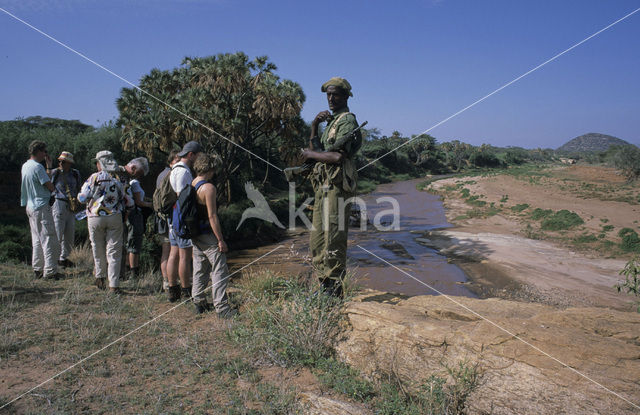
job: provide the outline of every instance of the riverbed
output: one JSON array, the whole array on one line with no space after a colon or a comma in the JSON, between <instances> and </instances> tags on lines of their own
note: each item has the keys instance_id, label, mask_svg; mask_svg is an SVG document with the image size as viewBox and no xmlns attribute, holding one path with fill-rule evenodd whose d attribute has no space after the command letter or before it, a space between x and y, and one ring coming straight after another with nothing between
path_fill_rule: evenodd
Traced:
<instances>
[{"instance_id":1,"label":"riverbed","mask_svg":"<svg viewBox=\"0 0 640 415\"><path fill-rule=\"evenodd\" d=\"M410 180L379 185L375 192L360 196L364 201L370 223L365 231L355 226L349 229L348 269L354 273L358 284L367 288L409 296L442 294L472 297L478 297L467 287L468 279L463 270L433 249L422 245L419 241L426 231L451 227L446 218L444 208L439 196L418 190L416 186L425 179ZM291 273L311 272L308 243L308 231L301 226L295 230L289 231L290 236L279 243L230 253L229 262L233 271L274 250L255 265ZM393 215L383 213L393 207L387 198L394 198L399 208L399 230L384 230L372 225L377 215L383 227L393 222ZM376 258L373 254L383 259Z\"/></svg>"}]
</instances>

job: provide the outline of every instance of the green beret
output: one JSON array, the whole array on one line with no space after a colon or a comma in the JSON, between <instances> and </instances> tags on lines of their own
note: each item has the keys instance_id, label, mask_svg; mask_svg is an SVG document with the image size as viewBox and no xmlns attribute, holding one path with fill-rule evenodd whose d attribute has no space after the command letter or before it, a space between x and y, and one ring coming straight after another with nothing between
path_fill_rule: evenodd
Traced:
<instances>
[{"instance_id":1,"label":"green beret","mask_svg":"<svg viewBox=\"0 0 640 415\"><path fill-rule=\"evenodd\" d=\"M331 79L323 84L321 88L321 92L326 92L327 88L330 86L334 86L339 87L346 91L347 92L349 96L353 97L353 95L351 91L352 88L350 84L346 79L338 77L332 77Z\"/></svg>"}]
</instances>

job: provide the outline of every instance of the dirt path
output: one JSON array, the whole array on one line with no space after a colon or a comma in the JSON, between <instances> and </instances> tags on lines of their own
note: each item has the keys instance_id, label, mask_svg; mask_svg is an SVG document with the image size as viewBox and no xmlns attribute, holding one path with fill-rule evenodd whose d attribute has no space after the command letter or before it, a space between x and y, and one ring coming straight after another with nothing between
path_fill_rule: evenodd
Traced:
<instances>
[{"instance_id":1,"label":"dirt path","mask_svg":"<svg viewBox=\"0 0 640 415\"><path fill-rule=\"evenodd\" d=\"M633 309L631 297L617 293L613 287L620 279L619 273L630 256L616 251L617 233L620 229L627 227L637 230L640 217L640 205L636 204L638 190L630 188L612 169L580 166L548 170L545 175L519 177L506 175L465 178L452 178L435 182L430 186L431 190L443 194L448 220L457 226L452 229L425 234L424 243L442 250L443 254L456 257L475 283L494 290L494 295L508 298L527 297L531 300L562 306L602 306L625 310ZM558 232L541 232L539 223L531 220L530 213L535 208L557 210L566 209L577 213L586 223L571 230ZM469 193L486 202L485 209L494 209L489 215L482 215L482 209L476 209L476 217L469 217L472 207L461 192L462 187L469 189ZM577 237L597 234L599 241L582 246L575 243ZM517 293L509 293L509 277L518 282ZM521 213L511 210L512 205L529 205Z\"/></svg>"}]
</instances>

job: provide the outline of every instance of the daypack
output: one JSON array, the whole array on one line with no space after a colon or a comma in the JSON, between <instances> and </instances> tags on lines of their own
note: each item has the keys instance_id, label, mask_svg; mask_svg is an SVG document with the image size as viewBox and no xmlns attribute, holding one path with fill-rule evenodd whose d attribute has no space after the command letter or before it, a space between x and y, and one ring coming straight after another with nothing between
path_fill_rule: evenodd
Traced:
<instances>
[{"instance_id":1,"label":"daypack","mask_svg":"<svg viewBox=\"0 0 640 415\"><path fill-rule=\"evenodd\" d=\"M197 216L197 191L206 181L202 180L196 184L196 187L188 185L181 191L173 208L171 219L171 226L175 234L181 238L186 239L190 239L200 234L199 219Z\"/></svg>"},{"instance_id":2,"label":"daypack","mask_svg":"<svg viewBox=\"0 0 640 415\"><path fill-rule=\"evenodd\" d=\"M179 164L173 167L169 173L165 175L159 186L155 190L153 194L153 209L160 218L164 220L168 219L172 214L172 210L178 198L176 194L171 186L170 181L171 172L175 167L188 168Z\"/></svg>"},{"instance_id":3,"label":"daypack","mask_svg":"<svg viewBox=\"0 0 640 415\"><path fill-rule=\"evenodd\" d=\"M108 216L115 208L116 210L118 204L122 204L122 208L124 209L124 193L126 190L122 188L124 186L118 175L111 174L105 171L97 172L93 177L92 188L93 190L91 195L86 202L87 204L92 203L96 203L100 204L98 212L104 211Z\"/></svg>"}]
</instances>

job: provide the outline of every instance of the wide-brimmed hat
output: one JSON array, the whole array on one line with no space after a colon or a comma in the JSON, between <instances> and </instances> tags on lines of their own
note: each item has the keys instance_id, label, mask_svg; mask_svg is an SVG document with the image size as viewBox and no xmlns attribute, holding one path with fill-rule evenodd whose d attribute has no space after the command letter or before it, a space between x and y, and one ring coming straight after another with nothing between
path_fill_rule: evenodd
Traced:
<instances>
[{"instance_id":1,"label":"wide-brimmed hat","mask_svg":"<svg viewBox=\"0 0 640 415\"><path fill-rule=\"evenodd\" d=\"M109 172L115 172L119 170L119 166L112 152L107 150L103 150L96 154L95 161L99 162L101 166L102 170Z\"/></svg>"},{"instance_id":2,"label":"wide-brimmed hat","mask_svg":"<svg viewBox=\"0 0 640 415\"><path fill-rule=\"evenodd\" d=\"M194 141L189 141L184 145L182 149L178 154L179 157L183 157L190 152L197 153L198 153L202 152L202 148L200 144L198 142Z\"/></svg>"},{"instance_id":3,"label":"wide-brimmed hat","mask_svg":"<svg viewBox=\"0 0 640 415\"><path fill-rule=\"evenodd\" d=\"M73 154L67 151L62 151L59 157L58 158L59 161L65 161L75 164L73 157Z\"/></svg>"}]
</instances>

